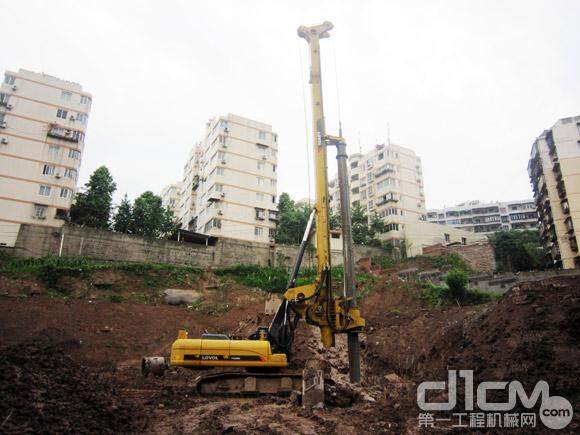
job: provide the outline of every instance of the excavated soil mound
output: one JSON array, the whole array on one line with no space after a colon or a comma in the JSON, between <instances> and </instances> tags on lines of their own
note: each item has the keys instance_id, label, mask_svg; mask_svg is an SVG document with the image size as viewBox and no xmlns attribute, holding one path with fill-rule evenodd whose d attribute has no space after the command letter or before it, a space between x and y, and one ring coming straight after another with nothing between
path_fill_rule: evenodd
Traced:
<instances>
[{"instance_id":1,"label":"excavated soil mound","mask_svg":"<svg viewBox=\"0 0 580 435\"><path fill-rule=\"evenodd\" d=\"M576 277L563 277L543 281L523 283L513 288L499 303L470 325L458 342L452 343L452 350L441 339L439 343L443 349L448 348L449 355L447 359L448 367L452 369L473 369L475 381L518 380L530 390L540 379L549 382L551 395L559 395L565 397L573 403L580 403L580 381L578 375L580 368L580 279Z\"/></svg>"},{"instance_id":2,"label":"excavated soil mound","mask_svg":"<svg viewBox=\"0 0 580 435\"><path fill-rule=\"evenodd\" d=\"M50 331L38 340L21 345L2 348L0 355L0 432L5 433L122 433L138 431L144 427L146 421L140 413L119 399L113 387L70 359L59 345L70 346L71 340L58 340L58 345L46 344L53 339L54 331Z\"/></svg>"}]
</instances>

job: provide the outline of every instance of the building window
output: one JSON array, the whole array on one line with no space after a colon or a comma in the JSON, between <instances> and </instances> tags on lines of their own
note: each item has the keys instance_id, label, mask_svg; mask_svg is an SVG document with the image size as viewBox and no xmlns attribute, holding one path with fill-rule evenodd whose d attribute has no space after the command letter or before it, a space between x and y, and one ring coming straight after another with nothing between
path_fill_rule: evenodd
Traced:
<instances>
[{"instance_id":1,"label":"building window","mask_svg":"<svg viewBox=\"0 0 580 435\"><path fill-rule=\"evenodd\" d=\"M263 234L263 228L261 227L255 227L255 228L254 232L255 236L261 237Z\"/></svg>"},{"instance_id":2,"label":"building window","mask_svg":"<svg viewBox=\"0 0 580 435\"><path fill-rule=\"evenodd\" d=\"M258 161L257 164L257 169L260 170L264 169L264 167L265 163L260 161Z\"/></svg>"},{"instance_id":3,"label":"building window","mask_svg":"<svg viewBox=\"0 0 580 435\"><path fill-rule=\"evenodd\" d=\"M4 83L11 85L13 85L15 82L15 76L7 74L5 74L4 81Z\"/></svg>"},{"instance_id":4,"label":"building window","mask_svg":"<svg viewBox=\"0 0 580 435\"><path fill-rule=\"evenodd\" d=\"M70 101L72 96L72 93L67 91L63 91L65 90L61 91L61 99L65 101Z\"/></svg>"},{"instance_id":5,"label":"building window","mask_svg":"<svg viewBox=\"0 0 580 435\"><path fill-rule=\"evenodd\" d=\"M262 140L265 140L266 138L266 132L260 130L258 133L258 138Z\"/></svg>"},{"instance_id":6,"label":"building window","mask_svg":"<svg viewBox=\"0 0 580 435\"><path fill-rule=\"evenodd\" d=\"M79 159L80 157L80 151L72 149L69 149L68 157L71 158L75 159Z\"/></svg>"},{"instance_id":7,"label":"building window","mask_svg":"<svg viewBox=\"0 0 580 435\"><path fill-rule=\"evenodd\" d=\"M265 209L257 208L255 210L255 218L259 220L265 220L266 216L265 211Z\"/></svg>"},{"instance_id":8,"label":"building window","mask_svg":"<svg viewBox=\"0 0 580 435\"><path fill-rule=\"evenodd\" d=\"M55 171L55 166L48 165L44 164L42 174L45 175L54 175Z\"/></svg>"},{"instance_id":9,"label":"building window","mask_svg":"<svg viewBox=\"0 0 580 435\"><path fill-rule=\"evenodd\" d=\"M356 161L354 161L350 163L351 170L352 169L357 168L358 166L358 162Z\"/></svg>"},{"instance_id":10,"label":"building window","mask_svg":"<svg viewBox=\"0 0 580 435\"><path fill-rule=\"evenodd\" d=\"M6 106L9 100L9 95L4 93L0 93L0 105L5 106Z\"/></svg>"},{"instance_id":11,"label":"building window","mask_svg":"<svg viewBox=\"0 0 580 435\"><path fill-rule=\"evenodd\" d=\"M66 188L61 188L60 193L60 197L63 198L69 198L71 195L71 190Z\"/></svg>"},{"instance_id":12,"label":"building window","mask_svg":"<svg viewBox=\"0 0 580 435\"><path fill-rule=\"evenodd\" d=\"M276 165L274 164L272 164L272 172L276 172Z\"/></svg>"},{"instance_id":13,"label":"building window","mask_svg":"<svg viewBox=\"0 0 580 435\"><path fill-rule=\"evenodd\" d=\"M222 167L217 167L216 170L216 174L219 175L224 175L224 168Z\"/></svg>"},{"instance_id":14,"label":"building window","mask_svg":"<svg viewBox=\"0 0 580 435\"><path fill-rule=\"evenodd\" d=\"M450 235L448 233L444 233L444 238L445 242L450 242Z\"/></svg>"},{"instance_id":15,"label":"building window","mask_svg":"<svg viewBox=\"0 0 580 435\"><path fill-rule=\"evenodd\" d=\"M49 153L50 154L54 156L58 156L60 151L60 147L56 145L49 145L48 151Z\"/></svg>"},{"instance_id":16,"label":"building window","mask_svg":"<svg viewBox=\"0 0 580 435\"><path fill-rule=\"evenodd\" d=\"M64 176L74 180L76 180L77 176L77 171L74 169L66 168L65 171Z\"/></svg>"},{"instance_id":17,"label":"building window","mask_svg":"<svg viewBox=\"0 0 580 435\"><path fill-rule=\"evenodd\" d=\"M351 181L357 181L359 179L359 175L357 174L353 174L351 177Z\"/></svg>"},{"instance_id":18,"label":"building window","mask_svg":"<svg viewBox=\"0 0 580 435\"><path fill-rule=\"evenodd\" d=\"M57 117L62 119L66 119L68 114L67 110L66 110L59 108L57 111Z\"/></svg>"},{"instance_id":19,"label":"building window","mask_svg":"<svg viewBox=\"0 0 580 435\"><path fill-rule=\"evenodd\" d=\"M358 194L359 192L359 188L357 187L353 188L351 190L352 195L353 194Z\"/></svg>"},{"instance_id":20,"label":"building window","mask_svg":"<svg viewBox=\"0 0 580 435\"><path fill-rule=\"evenodd\" d=\"M257 183L258 185L262 185L264 182L264 178L262 177L257 177Z\"/></svg>"},{"instance_id":21,"label":"building window","mask_svg":"<svg viewBox=\"0 0 580 435\"><path fill-rule=\"evenodd\" d=\"M46 205L36 204L34 206L34 217L40 219L45 219L46 217L46 213L47 207Z\"/></svg>"},{"instance_id":22,"label":"building window","mask_svg":"<svg viewBox=\"0 0 580 435\"><path fill-rule=\"evenodd\" d=\"M378 154L378 160L382 160L384 157L384 152L383 154L382 152Z\"/></svg>"},{"instance_id":23,"label":"building window","mask_svg":"<svg viewBox=\"0 0 580 435\"><path fill-rule=\"evenodd\" d=\"M270 239L274 239L276 234L276 229L274 228L269 228L269 237Z\"/></svg>"},{"instance_id":24,"label":"building window","mask_svg":"<svg viewBox=\"0 0 580 435\"><path fill-rule=\"evenodd\" d=\"M87 114L78 112L80 113L77 114L76 121L77 121L83 124L86 124L88 118Z\"/></svg>"},{"instance_id":25,"label":"building window","mask_svg":"<svg viewBox=\"0 0 580 435\"><path fill-rule=\"evenodd\" d=\"M51 187L49 186L44 185L40 185L39 191L39 195L44 196L50 196L51 192Z\"/></svg>"},{"instance_id":26,"label":"building window","mask_svg":"<svg viewBox=\"0 0 580 435\"><path fill-rule=\"evenodd\" d=\"M465 245L467 244L467 240L466 237L461 237L461 242L464 246Z\"/></svg>"},{"instance_id":27,"label":"building window","mask_svg":"<svg viewBox=\"0 0 580 435\"><path fill-rule=\"evenodd\" d=\"M270 180L270 186L272 187L276 187L277 182L275 181L277 180L271 179Z\"/></svg>"},{"instance_id":28,"label":"building window","mask_svg":"<svg viewBox=\"0 0 580 435\"><path fill-rule=\"evenodd\" d=\"M92 101L90 97L83 95L81 95L80 103L84 105L86 105L90 106Z\"/></svg>"},{"instance_id":29,"label":"building window","mask_svg":"<svg viewBox=\"0 0 580 435\"><path fill-rule=\"evenodd\" d=\"M272 133L272 138L273 142L277 143L278 135L274 133Z\"/></svg>"},{"instance_id":30,"label":"building window","mask_svg":"<svg viewBox=\"0 0 580 435\"><path fill-rule=\"evenodd\" d=\"M216 192L223 192L223 185L221 184L215 184L213 188Z\"/></svg>"},{"instance_id":31,"label":"building window","mask_svg":"<svg viewBox=\"0 0 580 435\"><path fill-rule=\"evenodd\" d=\"M264 194L259 192L256 192L256 200L261 201L265 200L264 199Z\"/></svg>"}]
</instances>

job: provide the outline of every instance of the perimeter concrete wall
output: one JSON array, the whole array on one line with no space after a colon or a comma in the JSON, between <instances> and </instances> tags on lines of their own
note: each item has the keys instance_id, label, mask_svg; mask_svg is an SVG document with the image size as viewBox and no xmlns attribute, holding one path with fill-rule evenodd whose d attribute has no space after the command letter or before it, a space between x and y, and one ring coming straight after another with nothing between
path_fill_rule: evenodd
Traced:
<instances>
[{"instance_id":1,"label":"perimeter concrete wall","mask_svg":"<svg viewBox=\"0 0 580 435\"><path fill-rule=\"evenodd\" d=\"M290 245L271 245L225 238L220 238L215 246L209 246L159 239L154 239L97 229L67 225L61 228L53 228L30 225L21 225L15 246L11 251L16 255L28 257L40 257L50 255L75 256L108 261L149 262L188 265L203 267L221 267L239 264L252 264L291 267L298 250L298 246ZM362 257L386 254L382 249L363 246L355 246L355 261ZM302 267L315 266L315 260L313 252L306 252ZM335 266L342 263L342 251L332 251L332 261Z\"/></svg>"}]
</instances>

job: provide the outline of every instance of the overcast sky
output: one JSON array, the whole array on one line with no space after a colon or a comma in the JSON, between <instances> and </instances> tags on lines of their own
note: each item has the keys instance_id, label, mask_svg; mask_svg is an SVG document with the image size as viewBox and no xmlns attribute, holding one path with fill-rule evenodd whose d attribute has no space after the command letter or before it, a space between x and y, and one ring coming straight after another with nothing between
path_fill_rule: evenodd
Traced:
<instances>
[{"instance_id":1,"label":"overcast sky","mask_svg":"<svg viewBox=\"0 0 580 435\"><path fill-rule=\"evenodd\" d=\"M96 167L107 164L118 185L117 199L126 192L133 198L147 189L159 193L164 185L180 180L189 148L203 136L205 123L210 117L230 112L271 124L279 134L279 193L286 191L297 199L308 194L303 83L307 86L308 63L306 42L296 36L297 26L330 20L335 26L330 39L322 41L324 98L328 133L338 133L337 76L343 127L351 152L364 151L385 141L389 124L392 142L411 148L423 159L427 207L439 207L470 199L505 200L532 197L525 169L533 139L558 119L580 114L580 1L431 1L162 1L0 1L0 25L3 37L0 52L0 70L24 68L81 83L94 96L80 180L83 184ZM310 130L310 96L306 88L308 126ZM332 157L330 172L335 173L335 161Z\"/></svg>"}]
</instances>

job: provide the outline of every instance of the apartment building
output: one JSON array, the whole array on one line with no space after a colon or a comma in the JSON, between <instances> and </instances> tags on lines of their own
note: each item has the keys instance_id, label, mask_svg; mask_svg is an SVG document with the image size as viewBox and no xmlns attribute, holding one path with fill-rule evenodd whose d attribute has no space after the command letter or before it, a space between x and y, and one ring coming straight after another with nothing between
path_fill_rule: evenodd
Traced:
<instances>
[{"instance_id":1,"label":"apartment building","mask_svg":"<svg viewBox=\"0 0 580 435\"><path fill-rule=\"evenodd\" d=\"M535 204L533 199L502 202L482 202L477 200L465 202L454 206L446 207L442 209L431 209L427 211L427 222L450 226L468 231L487 235L501 230L532 229L537 227L537 216Z\"/></svg>"},{"instance_id":2,"label":"apartment building","mask_svg":"<svg viewBox=\"0 0 580 435\"><path fill-rule=\"evenodd\" d=\"M369 216L375 213L387 224L387 231L380 236L385 240L392 240L399 241L405 238L404 226L408 222L423 220L426 212L421 159L410 149L395 145L382 145L377 145L369 152L365 154L357 153L349 155L350 197L352 205L359 204L364 208ZM340 199L338 182L336 176L329 184L329 192L330 208L333 213L340 213Z\"/></svg>"},{"instance_id":3,"label":"apartment building","mask_svg":"<svg viewBox=\"0 0 580 435\"><path fill-rule=\"evenodd\" d=\"M17 72L6 71L0 90L0 245L13 246L21 224L32 224L59 228L68 216L71 203L77 188L77 181L83 153L85 136L92 99L90 94L84 91L81 85L43 74L21 69Z\"/></svg>"},{"instance_id":4,"label":"apartment building","mask_svg":"<svg viewBox=\"0 0 580 435\"><path fill-rule=\"evenodd\" d=\"M534 193L535 202L539 218L539 230L547 259L555 267L561 267L565 269L580 268L580 256L578 246L578 241L580 237L580 116L559 119L549 130L545 130L535 141L532 147L528 168L528 172Z\"/></svg>"},{"instance_id":5,"label":"apartment building","mask_svg":"<svg viewBox=\"0 0 580 435\"><path fill-rule=\"evenodd\" d=\"M181 190L182 189L181 182L179 182L172 184L168 185L162 189L161 193L162 205L170 210L174 213L174 216L176 216L178 208L180 204Z\"/></svg>"},{"instance_id":6,"label":"apartment building","mask_svg":"<svg viewBox=\"0 0 580 435\"><path fill-rule=\"evenodd\" d=\"M184 169L180 206L177 213L182 228L206 234L256 242L269 243L273 241L277 222L277 159L278 137L270 125L232 114L212 119L207 123L205 138L195 146Z\"/></svg>"}]
</instances>

